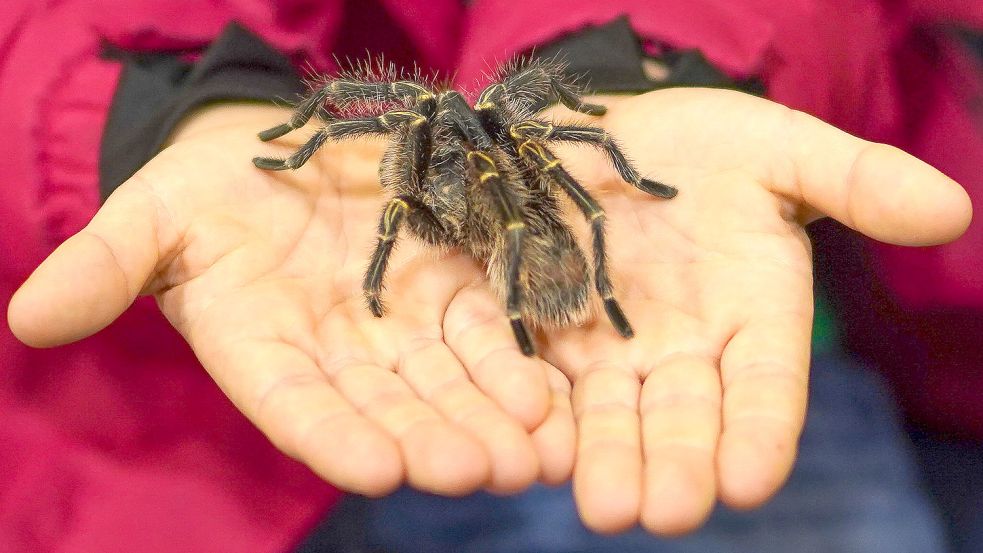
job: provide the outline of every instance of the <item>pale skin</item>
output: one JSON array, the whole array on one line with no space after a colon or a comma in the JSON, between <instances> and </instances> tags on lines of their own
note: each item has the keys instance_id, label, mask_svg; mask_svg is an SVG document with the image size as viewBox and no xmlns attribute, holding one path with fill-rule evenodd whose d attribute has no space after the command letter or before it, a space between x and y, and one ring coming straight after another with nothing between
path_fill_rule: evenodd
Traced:
<instances>
[{"instance_id":1,"label":"pale skin","mask_svg":"<svg viewBox=\"0 0 983 553\"><path fill-rule=\"evenodd\" d=\"M652 532L672 536L700 526L717 499L739 509L763 504L783 484L791 468L804 418L813 302L810 245L803 226L828 215L874 239L914 247L952 241L969 225L972 207L964 190L932 167L894 148L862 141L815 119L765 100L727 91L679 88L628 98L600 98L610 111L596 121L618 138L646 176L676 185L680 195L669 201L651 198L621 182L602 156L586 150L558 149L568 168L597 196L608 215L610 262L616 293L636 331L634 340L621 339L601 314L582 327L540 333L540 358L524 358L514 342L501 301L491 295L480 264L453 251L434 254L404 235L386 278L388 315L376 320L364 306L360 285L385 197L376 175L383 142L371 140L330 145L293 174L262 171L250 165L253 155L284 155L303 141L304 130L264 146L254 133L287 120L289 110L259 105L223 105L196 113L175 134L169 147L114 193L86 228L59 247L30 277L10 302L8 317L13 332L27 344L47 348L81 339L108 325L140 295L154 295L167 319L185 336L206 369L239 409L279 447L340 488L369 495L383 495L403 483L448 496L482 489L516 492L539 480L554 484L573 477L576 500L584 523L600 532L615 532L639 523ZM583 234L588 226L572 211L569 222Z\"/></svg>"}]
</instances>

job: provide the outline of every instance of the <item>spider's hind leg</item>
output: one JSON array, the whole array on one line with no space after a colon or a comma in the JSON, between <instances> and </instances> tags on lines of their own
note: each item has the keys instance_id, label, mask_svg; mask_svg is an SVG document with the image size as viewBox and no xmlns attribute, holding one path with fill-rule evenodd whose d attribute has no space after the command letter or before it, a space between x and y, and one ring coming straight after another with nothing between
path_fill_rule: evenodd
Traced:
<instances>
[{"instance_id":1,"label":"spider's hind leg","mask_svg":"<svg viewBox=\"0 0 983 553\"><path fill-rule=\"evenodd\" d=\"M514 336L524 355L531 356L535 354L535 348L529 331L522 319L522 300L520 276L523 244L527 229L522 216L521 201L516 195L513 183L508 180L509 174L502 174L491 153L496 145L476 113L468 105L460 93L451 91L443 95L438 116L442 119L444 125L460 139L474 149L467 153L467 160L476 175L482 191L490 201L504 225L506 261L505 277L507 313ZM487 99L487 95L483 93L482 98Z\"/></svg>"},{"instance_id":2,"label":"spider's hind leg","mask_svg":"<svg viewBox=\"0 0 983 553\"><path fill-rule=\"evenodd\" d=\"M431 209L412 195L422 187L422 180L428 169L432 153L432 139L427 118L417 112L395 110L376 118L380 124L394 130L400 125L404 130L398 136L400 140L392 144L384 155L380 170L380 177L383 185L400 193L388 203L379 221L377 243L363 281L363 291L370 311L378 318L384 315L384 307L380 297L384 274L401 225L405 221L416 234L433 243L438 243L446 239L446 231Z\"/></svg>"}]
</instances>

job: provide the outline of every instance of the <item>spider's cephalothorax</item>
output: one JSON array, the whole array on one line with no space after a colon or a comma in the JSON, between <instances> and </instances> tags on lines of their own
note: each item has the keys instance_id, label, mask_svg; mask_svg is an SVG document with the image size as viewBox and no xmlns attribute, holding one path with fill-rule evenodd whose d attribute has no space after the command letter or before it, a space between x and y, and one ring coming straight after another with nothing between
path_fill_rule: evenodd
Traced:
<instances>
[{"instance_id":1,"label":"spider's cephalothorax","mask_svg":"<svg viewBox=\"0 0 983 553\"><path fill-rule=\"evenodd\" d=\"M614 296L606 264L604 237L604 212L590 194L570 175L546 145L550 142L577 142L604 149L624 181L656 197L673 198L676 188L642 178L609 134L600 128L576 125L558 125L535 117L554 100L579 113L601 116L607 108L584 102L574 82L565 76L562 63L535 61L512 64L500 70L495 83L484 89L472 107L460 92L449 89L435 90L417 79L400 79L391 72L381 77L365 70L326 80L300 103L290 121L258 134L266 142L305 125L316 114L325 124L292 155L284 159L254 158L256 167L273 170L300 168L326 140L373 134L392 137L380 166L381 185L393 193L379 221L377 244L362 284L369 308L376 317L384 314L380 296L384 272L398 232L404 226L429 245L458 247L486 265L494 289L504 301L516 340L526 356L535 352L526 321L542 326L562 326L580 323L588 311L590 284L592 280L611 322L622 336L631 337L634 332ZM592 240L592 271L565 221L556 196L558 190L567 195L590 223ZM341 117L353 105L376 110L370 117Z\"/></svg>"}]
</instances>

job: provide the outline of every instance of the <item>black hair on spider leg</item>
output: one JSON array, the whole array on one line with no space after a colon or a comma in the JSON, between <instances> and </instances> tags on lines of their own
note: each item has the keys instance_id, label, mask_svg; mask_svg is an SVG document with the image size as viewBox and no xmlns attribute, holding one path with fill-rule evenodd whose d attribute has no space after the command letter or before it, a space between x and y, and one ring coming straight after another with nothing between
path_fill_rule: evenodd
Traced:
<instances>
[{"instance_id":1,"label":"black hair on spider leg","mask_svg":"<svg viewBox=\"0 0 983 553\"><path fill-rule=\"evenodd\" d=\"M402 78L390 68L373 74L371 62L337 77L324 79L298 106L288 122L259 133L260 140L269 141L302 127L316 115L323 124L313 137L286 159L258 157L252 161L260 169L279 170L300 168L327 141L372 134L391 137L380 167L381 184L393 193L379 220L377 242L362 285L369 309L377 318L385 314L381 295L384 272L401 227L433 246L455 246L485 264L493 287L502 299L516 340L524 355L534 355L535 349L527 321L539 326L564 326L580 323L588 312L591 279L604 304L606 314L618 333L627 338L635 334L614 294L607 267L604 229L605 213L596 200L565 169L547 145L552 142L577 142L603 150L625 182L651 195L666 199L676 196L675 187L643 178L612 137L600 127L554 124L536 117L548 104L558 101L574 111L590 115L604 115L605 106L584 102L577 82L564 75L564 65L556 61L517 61L503 67L471 106L461 93L418 77ZM592 272L564 217L556 195L559 189L572 200L592 229ZM351 117L336 114L357 112L356 105L371 116Z\"/></svg>"}]
</instances>

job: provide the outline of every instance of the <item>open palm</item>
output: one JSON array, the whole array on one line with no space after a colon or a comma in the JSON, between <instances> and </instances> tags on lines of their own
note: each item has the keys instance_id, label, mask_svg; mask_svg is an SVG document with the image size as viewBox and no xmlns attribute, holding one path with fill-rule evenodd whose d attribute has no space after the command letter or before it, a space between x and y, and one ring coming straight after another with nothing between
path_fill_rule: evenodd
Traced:
<instances>
[{"instance_id":1,"label":"open palm","mask_svg":"<svg viewBox=\"0 0 983 553\"><path fill-rule=\"evenodd\" d=\"M764 501L783 483L793 463L806 408L813 297L811 250L803 225L826 214L874 238L903 245L925 245L955 239L968 226L971 210L965 191L936 170L897 149L856 139L805 114L748 95L722 90L673 89L630 98L601 100L610 107L601 124L624 143L644 174L679 187L680 193L671 202L651 199L621 183L599 156L564 153L572 172L591 186L607 212L611 260L616 290L637 333L632 341L621 340L602 317L592 325L553 332L542 355L574 381L573 400L579 435L574 484L582 517L595 529L614 531L640 522L652 531L671 534L695 528L708 514L717 497L736 507L752 507Z\"/></svg>"},{"instance_id":2,"label":"open palm","mask_svg":"<svg viewBox=\"0 0 983 553\"><path fill-rule=\"evenodd\" d=\"M598 196L607 214L615 292L638 333L632 341L619 338L604 318L541 336L544 361L520 355L502 308L487 290L480 265L454 252L435 254L404 238L387 273L388 316L375 320L363 304L360 286L384 198L376 176L382 143L331 144L303 168L290 174L258 171L248 161L265 150L253 133L285 119L285 111L251 106L212 115L225 123L189 129L111 198L88 227L59 248L34 274L10 304L11 327L26 342L47 346L87 336L110 322L140 294L152 294L232 401L278 445L342 488L370 494L384 493L405 480L422 489L454 495L484 486L503 491L522 489L536 478L557 482L568 477L576 444L575 492L587 525L610 532L640 521L655 532L675 533L699 525L718 495L735 506L757 505L779 487L791 466L805 405L812 294L809 246L801 225L825 213L874 237L898 243L924 244L954 239L969 221L968 201L960 188L930 167L894 149L873 146L764 100L722 91L678 90L608 101L610 112L601 121L634 157L645 175L676 185L681 193L672 201L653 200L623 184L600 155L564 155L565 164ZM300 143L302 136L276 142L281 154ZM574 383L572 412L567 378Z\"/></svg>"},{"instance_id":3,"label":"open palm","mask_svg":"<svg viewBox=\"0 0 983 553\"><path fill-rule=\"evenodd\" d=\"M343 489L375 495L390 491L403 482L437 493L461 494L483 487L514 492L537 480L563 481L572 467L573 431L567 379L542 361L519 354L500 308L482 284L482 268L461 254L420 253L411 239L400 245L388 274L390 315L376 320L366 308L360 286L384 201L377 176L383 142L332 144L300 171L290 174L260 171L249 160L268 147L256 141L255 131L290 116L286 110L260 106L226 106L198 120L110 198L87 228L61 246L35 273L11 304L11 325L22 339L41 346L74 340L107 325L140 294L153 294L170 322L184 335L205 367L235 404L282 449ZM296 139L278 141L283 153L301 143L303 132ZM82 288L63 288L69 273Z\"/></svg>"}]
</instances>

